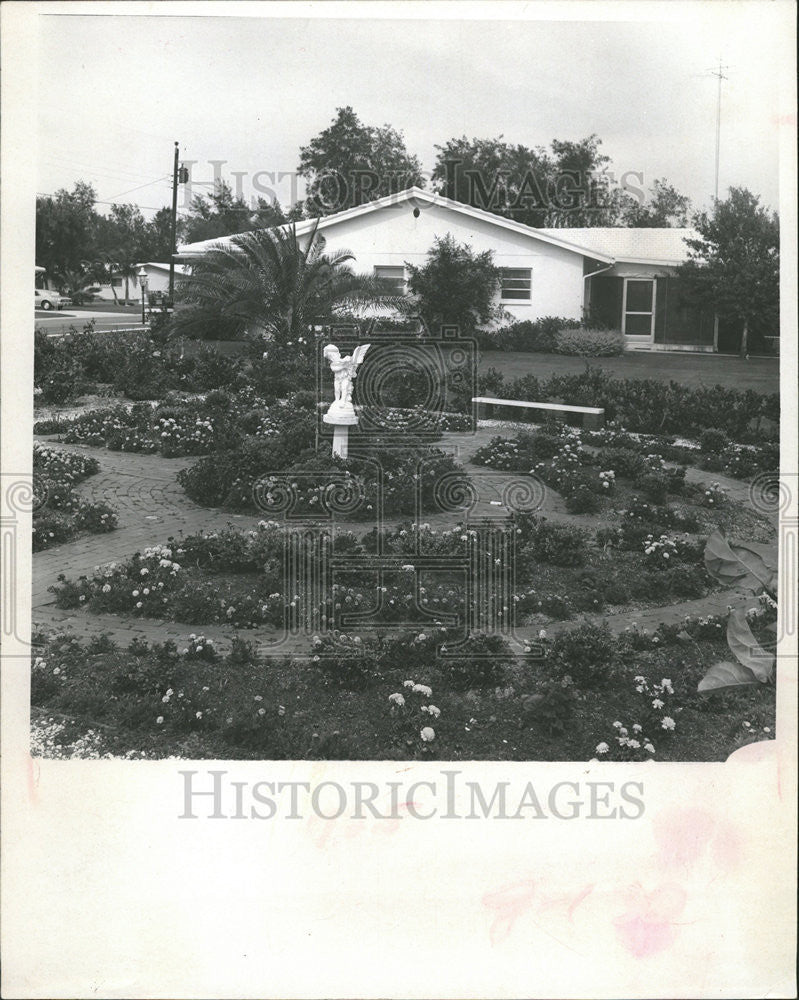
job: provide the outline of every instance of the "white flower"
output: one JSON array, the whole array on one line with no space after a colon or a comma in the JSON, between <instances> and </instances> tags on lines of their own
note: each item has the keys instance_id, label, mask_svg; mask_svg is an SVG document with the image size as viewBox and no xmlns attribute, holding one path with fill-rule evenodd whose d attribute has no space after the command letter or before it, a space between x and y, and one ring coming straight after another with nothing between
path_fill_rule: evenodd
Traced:
<instances>
[{"instance_id":1,"label":"white flower","mask_svg":"<svg viewBox=\"0 0 799 1000\"><path fill-rule=\"evenodd\" d=\"M663 708L665 703L661 699L657 698L652 701L652 707L657 710Z\"/></svg>"},{"instance_id":2,"label":"white flower","mask_svg":"<svg viewBox=\"0 0 799 1000\"><path fill-rule=\"evenodd\" d=\"M619 721L614 721L613 726L615 728L619 729L622 727L622 723Z\"/></svg>"},{"instance_id":3,"label":"white flower","mask_svg":"<svg viewBox=\"0 0 799 1000\"><path fill-rule=\"evenodd\" d=\"M433 741L435 737L435 733L432 727L424 727L420 732L420 736L423 742L428 742Z\"/></svg>"},{"instance_id":4,"label":"white flower","mask_svg":"<svg viewBox=\"0 0 799 1000\"><path fill-rule=\"evenodd\" d=\"M644 744L644 749L648 752L653 754L655 753L655 749L653 745L648 742Z\"/></svg>"},{"instance_id":5,"label":"white flower","mask_svg":"<svg viewBox=\"0 0 799 1000\"><path fill-rule=\"evenodd\" d=\"M400 693L393 693L387 698L390 702L399 706L400 707L404 706L405 702L404 696Z\"/></svg>"},{"instance_id":6,"label":"white flower","mask_svg":"<svg viewBox=\"0 0 799 1000\"><path fill-rule=\"evenodd\" d=\"M609 745L605 742L601 742L595 747L595 752L601 755L606 754L609 750Z\"/></svg>"},{"instance_id":7,"label":"white flower","mask_svg":"<svg viewBox=\"0 0 799 1000\"><path fill-rule=\"evenodd\" d=\"M134 597L138 597L139 595L139 590L133 590L132 592L132 596Z\"/></svg>"},{"instance_id":8,"label":"white flower","mask_svg":"<svg viewBox=\"0 0 799 1000\"><path fill-rule=\"evenodd\" d=\"M629 739L627 745L632 749L639 749L641 745L639 741L634 739Z\"/></svg>"},{"instance_id":9,"label":"white flower","mask_svg":"<svg viewBox=\"0 0 799 1000\"><path fill-rule=\"evenodd\" d=\"M427 706L427 711L432 717L436 718L440 717L440 710L437 706L433 705Z\"/></svg>"},{"instance_id":10,"label":"white flower","mask_svg":"<svg viewBox=\"0 0 799 1000\"><path fill-rule=\"evenodd\" d=\"M421 694L428 698L432 696L432 689L426 685L418 684L414 684L412 688L413 692Z\"/></svg>"},{"instance_id":11,"label":"white flower","mask_svg":"<svg viewBox=\"0 0 799 1000\"><path fill-rule=\"evenodd\" d=\"M164 720L164 716L158 716L156 720L156 724L163 724Z\"/></svg>"},{"instance_id":12,"label":"white flower","mask_svg":"<svg viewBox=\"0 0 799 1000\"><path fill-rule=\"evenodd\" d=\"M202 711L197 711L195 714L195 717L199 720L200 718L201 720L203 715Z\"/></svg>"},{"instance_id":13,"label":"white flower","mask_svg":"<svg viewBox=\"0 0 799 1000\"><path fill-rule=\"evenodd\" d=\"M538 638L543 640L547 637L547 633L545 629L541 629L538 634Z\"/></svg>"},{"instance_id":14,"label":"white flower","mask_svg":"<svg viewBox=\"0 0 799 1000\"><path fill-rule=\"evenodd\" d=\"M414 688L415 682L411 680L407 680L403 682L403 686L406 688Z\"/></svg>"},{"instance_id":15,"label":"white flower","mask_svg":"<svg viewBox=\"0 0 799 1000\"><path fill-rule=\"evenodd\" d=\"M145 576L149 574L149 570L145 567L140 570L140 574L141 576Z\"/></svg>"},{"instance_id":16,"label":"white flower","mask_svg":"<svg viewBox=\"0 0 799 1000\"><path fill-rule=\"evenodd\" d=\"M105 584L102 588L102 593L106 593L110 592L111 588L110 584Z\"/></svg>"},{"instance_id":17,"label":"white flower","mask_svg":"<svg viewBox=\"0 0 799 1000\"><path fill-rule=\"evenodd\" d=\"M668 716L664 716L661 721L661 727L665 730L674 730L676 726L674 719Z\"/></svg>"}]
</instances>

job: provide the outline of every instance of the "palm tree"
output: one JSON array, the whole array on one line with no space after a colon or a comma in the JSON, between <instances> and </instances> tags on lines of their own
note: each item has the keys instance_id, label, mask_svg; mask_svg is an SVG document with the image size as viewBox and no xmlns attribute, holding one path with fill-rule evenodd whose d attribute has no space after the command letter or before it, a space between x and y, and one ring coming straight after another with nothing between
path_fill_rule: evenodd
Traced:
<instances>
[{"instance_id":1,"label":"palm tree","mask_svg":"<svg viewBox=\"0 0 799 1000\"><path fill-rule=\"evenodd\" d=\"M293 225L250 232L234 236L211 247L180 283L185 303L217 309L223 318L240 321L251 335L261 335L280 342L296 342L311 325L346 311L354 312L377 305L393 307L397 302L375 278L354 273L349 265L355 256L347 249L326 255L324 238L313 225L306 242L299 241Z\"/></svg>"}]
</instances>

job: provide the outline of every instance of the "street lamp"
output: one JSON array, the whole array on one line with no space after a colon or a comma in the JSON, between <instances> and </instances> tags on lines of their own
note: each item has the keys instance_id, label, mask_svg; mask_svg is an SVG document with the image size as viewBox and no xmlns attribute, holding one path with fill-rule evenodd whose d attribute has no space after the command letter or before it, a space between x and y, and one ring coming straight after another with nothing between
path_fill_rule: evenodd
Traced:
<instances>
[{"instance_id":1,"label":"street lamp","mask_svg":"<svg viewBox=\"0 0 799 1000\"><path fill-rule=\"evenodd\" d=\"M138 272L138 276L141 292L142 324L146 324L146 305L148 281L148 277L143 265Z\"/></svg>"}]
</instances>

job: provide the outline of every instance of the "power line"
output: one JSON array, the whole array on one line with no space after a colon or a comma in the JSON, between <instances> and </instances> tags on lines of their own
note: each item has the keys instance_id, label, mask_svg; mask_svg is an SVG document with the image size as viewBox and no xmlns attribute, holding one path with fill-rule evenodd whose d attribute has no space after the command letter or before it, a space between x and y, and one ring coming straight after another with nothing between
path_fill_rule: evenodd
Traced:
<instances>
[{"instance_id":1,"label":"power line","mask_svg":"<svg viewBox=\"0 0 799 1000\"><path fill-rule=\"evenodd\" d=\"M145 187L151 186L151 185L164 182L170 179L167 175L161 177L123 192L113 197L112 202L117 198L122 197L128 194L132 193Z\"/></svg>"}]
</instances>

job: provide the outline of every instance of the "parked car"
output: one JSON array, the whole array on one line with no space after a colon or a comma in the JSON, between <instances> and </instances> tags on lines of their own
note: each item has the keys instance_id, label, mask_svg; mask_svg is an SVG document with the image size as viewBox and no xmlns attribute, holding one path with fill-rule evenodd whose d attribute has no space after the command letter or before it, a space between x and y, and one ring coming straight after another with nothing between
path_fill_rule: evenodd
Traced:
<instances>
[{"instance_id":1,"label":"parked car","mask_svg":"<svg viewBox=\"0 0 799 1000\"><path fill-rule=\"evenodd\" d=\"M44 310L59 309L72 304L72 299L57 292L45 289L35 289L35 308Z\"/></svg>"}]
</instances>

